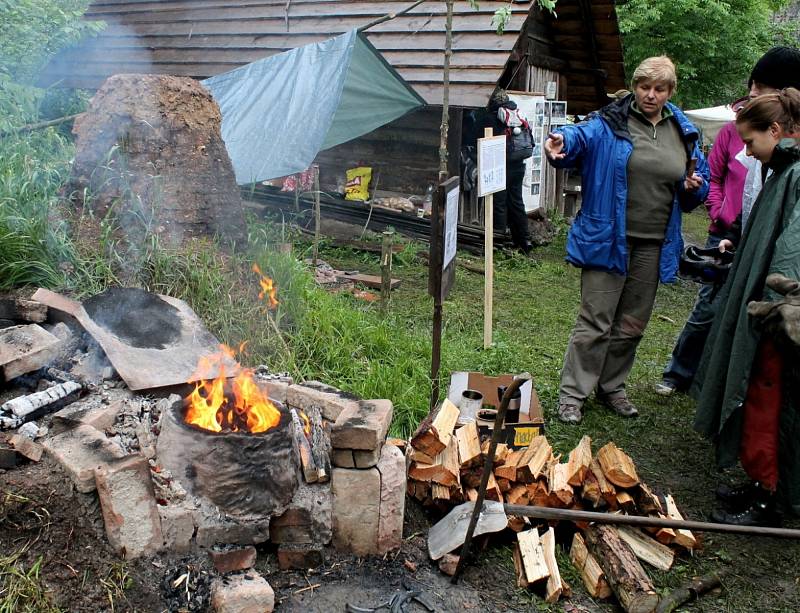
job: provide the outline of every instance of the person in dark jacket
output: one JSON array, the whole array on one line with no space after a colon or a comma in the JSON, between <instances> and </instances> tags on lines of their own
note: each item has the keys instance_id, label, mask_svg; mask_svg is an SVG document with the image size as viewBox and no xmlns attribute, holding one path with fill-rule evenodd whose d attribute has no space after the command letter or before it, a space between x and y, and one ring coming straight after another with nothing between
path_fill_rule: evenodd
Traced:
<instances>
[{"instance_id":1,"label":"person in dark jacket","mask_svg":"<svg viewBox=\"0 0 800 613\"><path fill-rule=\"evenodd\" d=\"M737 128L750 156L754 157L772 171L757 199L740 241L735 230L719 243L723 252L739 243L728 279L721 291L721 309L714 322L692 389L697 401L695 428L714 441L718 465L722 468L733 466L738 459L751 481L736 488L721 487L716 493L726 507L714 511L712 518L718 522L742 525L776 524L780 521L777 492L795 513L800 513L800 384L796 378L795 360L786 361L776 346L776 336L763 332L759 323L748 315L748 304L753 301L774 302L784 298L767 284L767 276L778 273L793 278L800 278L800 150L792 139L800 127L800 91L789 88L778 93L763 95L750 102L737 116Z\"/></svg>"},{"instance_id":2,"label":"person in dark jacket","mask_svg":"<svg viewBox=\"0 0 800 613\"><path fill-rule=\"evenodd\" d=\"M682 249L681 212L697 207L708 194L708 166L699 146L699 132L679 109L668 102L675 89L677 80L674 65L667 56L648 58L637 67L632 78L633 93L607 106L585 124L566 126L549 135L544 147L549 162L558 168L581 166L583 205L568 234L566 260L582 269L580 311L567 348L561 375L558 415L563 422L576 423L582 419L582 405L593 391L601 402L622 416L632 417L639 413L627 397L625 383L634 361L636 351L651 314L659 281L674 281ZM692 164L697 170L687 173Z\"/></svg>"},{"instance_id":3,"label":"person in dark jacket","mask_svg":"<svg viewBox=\"0 0 800 613\"><path fill-rule=\"evenodd\" d=\"M533 246L530 237L527 217L522 192L525 173L525 159L506 160L506 190L493 194L493 219L494 229L503 233L509 228L514 247L527 255L531 252ZM494 136L507 134L507 126L498 118L498 110L502 107L513 110L517 109L516 103L510 100L505 90L497 90L492 96L486 109L481 109L475 113L474 122L468 126L464 142L473 147L472 151L477 152L477 140L484 137L485 129L490 127Z\"/></svg>"}]
</instances>

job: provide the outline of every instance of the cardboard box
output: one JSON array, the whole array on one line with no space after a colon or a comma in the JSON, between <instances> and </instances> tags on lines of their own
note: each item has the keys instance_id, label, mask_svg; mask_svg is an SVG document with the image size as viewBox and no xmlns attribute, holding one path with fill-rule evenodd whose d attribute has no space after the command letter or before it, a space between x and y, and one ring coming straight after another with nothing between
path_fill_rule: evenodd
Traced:
<instances>
[{"instance_id":1,"label":"cardboard box","mask_svg":"<svg viewBox=\"0 0 800 613\"><path fill-rule=\"evenodd\" d=\"M526 447L532 438L544 432L544 422L542 409L531 378L520 388L521 396L520 417L518 423L505 423L503 442L515 449ZM457 371L452 373L448 394L449 400L458 406L460 401L462 392L467 389L479 390L483 395L483 407L498 409L499 404L497 389L501 385L509 385L513 380L513 375L488 376L478 372ZM487 421L479 418L477 422L480 436L490 436L494 425L493 421Z\"/></svg>"}]
</instances>

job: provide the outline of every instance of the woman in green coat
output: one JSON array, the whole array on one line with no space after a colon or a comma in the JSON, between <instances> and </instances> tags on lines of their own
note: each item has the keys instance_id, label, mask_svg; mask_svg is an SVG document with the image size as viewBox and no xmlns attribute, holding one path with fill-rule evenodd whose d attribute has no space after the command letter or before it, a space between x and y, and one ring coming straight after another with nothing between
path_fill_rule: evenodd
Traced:
<instances>
[{"instance_id":1,"label":"woman in green coat","mask_svg":"<svg viewBox=\"0 0 800 613\"><path fill-rule=\"evenodd\" d=\"M797 133L800 125L800 91L789 88L753 100L740 111L735 123L749 154L757 159L772 172L756 202L740 241L728 280L722 290L721 303L725 307L716 319L703 356L693 392L698 401L694 428L714 440L718 466L729 467L740 461L751 482L737 488L719 488L717 495L727 507L714 511L714 521L744 525L776 524L780 521L776 493L780 493L794 512L800 512L800 413L799 382L789 380L782 358L770 336L763 334L757 322L747 315L747 305L752 301L781 299L764 284L769 273L781 273L792 278L800 277L800 149L787 137ZM737 237L731 236L719 245L722 251L736 247Z\"/></svg>"}]
</instances>

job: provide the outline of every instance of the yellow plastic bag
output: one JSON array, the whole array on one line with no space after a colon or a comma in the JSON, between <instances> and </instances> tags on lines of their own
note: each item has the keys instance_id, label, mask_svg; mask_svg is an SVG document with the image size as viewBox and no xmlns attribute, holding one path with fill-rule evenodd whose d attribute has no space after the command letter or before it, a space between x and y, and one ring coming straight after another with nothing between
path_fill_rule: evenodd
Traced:
<instances>
[{"instance_id":1,"label":"yellow plastic bag","mask_svg":"<svg viewBox=\"0 0 800 613\"><path fill-rule=\"evenodd\" d=\"M345 199L355 201L366 201L369 197L369 184L371 180L372 171L371 167L357 167L346 171Z\"/></svg>"}]
</instances>

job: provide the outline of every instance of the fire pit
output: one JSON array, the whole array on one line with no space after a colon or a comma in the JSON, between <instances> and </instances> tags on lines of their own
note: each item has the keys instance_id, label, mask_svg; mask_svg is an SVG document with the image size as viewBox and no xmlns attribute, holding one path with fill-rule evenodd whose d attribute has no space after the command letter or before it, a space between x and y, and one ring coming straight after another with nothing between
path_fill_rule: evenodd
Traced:
<instances>
[{"instance_id":1,"label":"fire pit","mask_svg":"<svg viewBox=\"0 0 800 613\"><path fill-rule=\"evenodd\" d=\"M173 475L192 494L206 499L225 513L234 516L255 516L267 517L281 513L292 499L298 485L298 461L293 444L292 415L282 404L270 399L247 370L231 381L226 380L224 372L214 381L201 381L187 398L175 402L162 416L157 448L159 463Z\"/></svg>"}]
</instances>

